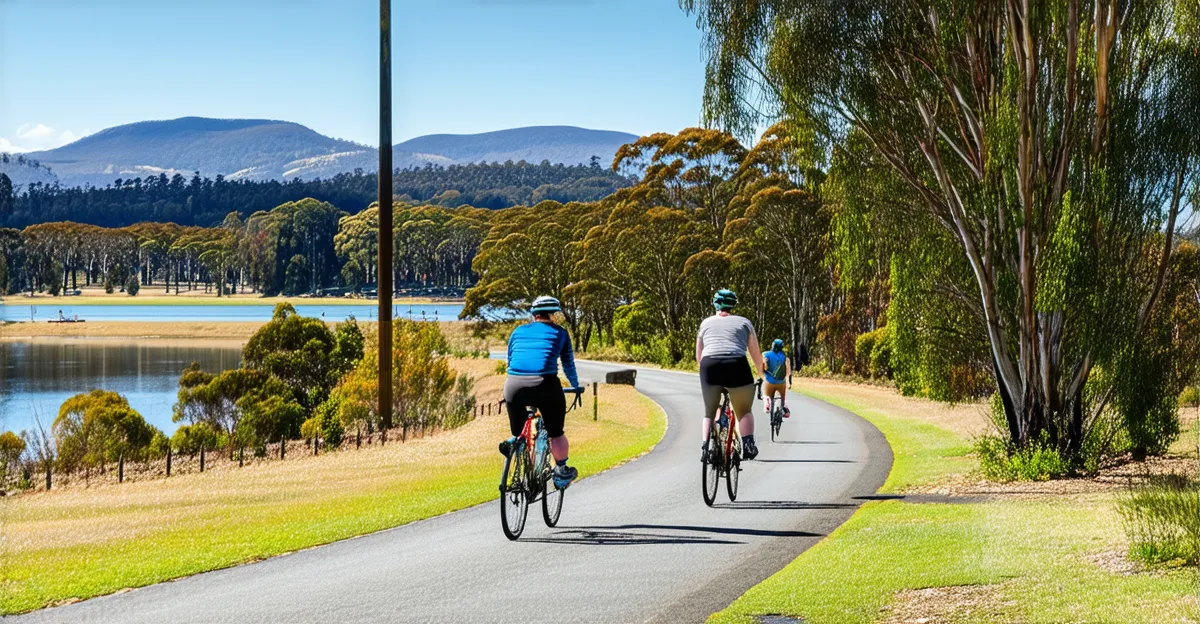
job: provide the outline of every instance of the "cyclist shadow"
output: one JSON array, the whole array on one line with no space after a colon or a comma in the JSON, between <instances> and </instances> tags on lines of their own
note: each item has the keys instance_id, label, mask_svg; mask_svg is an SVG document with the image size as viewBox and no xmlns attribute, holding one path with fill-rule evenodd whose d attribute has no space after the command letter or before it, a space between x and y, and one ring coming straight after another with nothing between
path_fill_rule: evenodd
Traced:
<instances>
[{"instance_id":1,"label":"cyclist shadow","mask_svg":"<svg viewBox=\"0 0 1200 624\"><path fill-rule=\"evenodd\" d=\"M714 545L747 543L734 540L731 536L762 537L824 537L820 534L804 531L757 529L746 528L682 525L629 524L612 526L576 527L558 532L549 537L529 540L547 543L601 545L654 544L705 544ZM661 533L657 531L676 531L681 533ZM705 534L715 534L722 537L710 537Z\"/></svg>"},{"instance_id":2,"label":"cyclist shadow","mask_svg":"<svg viewBox=\"0 0 1200 624\"><path fill-rule=\"evenodd\" d=\"M773 444L802 445L833 445L840 444L842 443L837 441L799 440L776 440L771 443Z\"/></svg>"},{"instance_id":3,"label":"cyclist shadow","mask_svg":"<svg viewBox=\"0 0 1200 624\"><path fill-rule=\"evenodd\" d=\"M582 527L577 529L560 530L547 537L535 538L524 538L520 541L556 544L594 545L644 545L667 544L713 544L717 545L742 544L742 542L725 539L714 539L708 537L625 531L604 530Z\"/></svg>"},{"instance_id":4,"label":"cyclist shadow","mask_svg":"<svg viewBox=\"0 0 1200 624\"><path fill-rule=\"evenodd\" d=\"M780 501L771 500L767 501L737 501L726 503L716 503L712 507L723 509L753 509L810 510L856 508L860 505L851 503L810 503L799 501Z\"/></svg>"}]
</instances>

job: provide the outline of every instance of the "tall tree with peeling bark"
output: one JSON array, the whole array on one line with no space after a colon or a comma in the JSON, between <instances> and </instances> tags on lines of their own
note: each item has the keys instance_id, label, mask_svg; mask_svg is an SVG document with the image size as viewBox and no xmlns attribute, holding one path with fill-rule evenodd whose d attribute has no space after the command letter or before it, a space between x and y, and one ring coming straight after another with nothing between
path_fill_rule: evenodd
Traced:
<instances>
[{"instance_id":1,"label":"tall tree with peeling bark","mask_svg":"<svg viewBox=\"0 0 1200 624\"><path fill-rule=\"evenodd\" d=\"M745 134L765 117L783 115L807 121L835 144L856 129L956 243L970 267L981 321L992 355L994 373L1013 443L1024 446L1047 438L1068 454L1080 449L1089 424L1114 399L1115 385L1084 393L1093 369L1110 363L1144 332L1168 273L1178 215L1186 211L1200 172L1200 141L1190 124L1200 117L1200 71L1196 0L1141 3L1117 0L1034 2L1030 0L931 0L878 3L783 0L682 0L681 7L697 16L709 50L705 110L709 120Z\"/></svg>"}]
</instances>

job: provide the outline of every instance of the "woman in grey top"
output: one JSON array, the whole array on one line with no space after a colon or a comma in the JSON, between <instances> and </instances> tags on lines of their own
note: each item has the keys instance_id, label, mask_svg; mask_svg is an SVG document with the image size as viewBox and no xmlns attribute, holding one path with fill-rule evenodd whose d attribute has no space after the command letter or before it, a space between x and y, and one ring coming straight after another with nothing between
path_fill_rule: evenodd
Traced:
<instances>
[{"instance_id":1,"label":"woman in grey top","mask_svg":"<svg viewBox=\"0 0 1200 624\"><path fill-rule=\"evenodd\" d=\"M728 391L733 412L738 421L738 428L742 435L744 460L754 459L758 453L754 440L754 425L752 411L754 396L754 376L746 359L747 350L759 372L765 370L764 361L753 325L747 318L731 314L730 310L737 304L737 295L730 290L722 289L715 294L712 300L717 313L702 322L697 336L696 358L699 365L702 394L705 406L705 418L702 425L703 458L707 453L707 442L714 415L719 406L722 390Z\"/></svg>"}]
</instances>

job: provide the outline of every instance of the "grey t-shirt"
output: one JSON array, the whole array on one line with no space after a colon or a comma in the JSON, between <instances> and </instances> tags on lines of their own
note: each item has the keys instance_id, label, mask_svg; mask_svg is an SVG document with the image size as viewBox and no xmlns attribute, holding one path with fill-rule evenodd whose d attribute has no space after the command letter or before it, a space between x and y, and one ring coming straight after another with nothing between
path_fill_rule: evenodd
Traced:
<instances>
[{"instance_id":1,"label":"grey t-shirt","mask_svg":"<svg viewBox=\"0 0 1200 624\"><path fill-rule=\"evenodd\" d=\"M698 334L697 341L702 344L701 358L708 357L744 357L747 352L750 340L756 335L751 323L747 318L735 315L722 316L714 315L704 320L701 324Z\"/></svg>"}]
</instances>

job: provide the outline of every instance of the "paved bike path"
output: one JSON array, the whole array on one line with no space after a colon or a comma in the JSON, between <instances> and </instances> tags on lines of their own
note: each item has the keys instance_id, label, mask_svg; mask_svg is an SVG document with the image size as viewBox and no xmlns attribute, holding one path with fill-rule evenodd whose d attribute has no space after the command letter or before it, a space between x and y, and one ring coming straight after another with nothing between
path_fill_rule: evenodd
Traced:
<instances>
[{"instance_id":1,"label":"paved bike path","mask_svg":"<svg viewBox=\"0 0 1200 624\"><path fill-rule=\"evenodd\" d=\"M373 534L266 560L11 618L13 622L189 623L336 622L700 622L776 571L843 522L884 482L893 455L880 431L856 416L829 404L795 394L788 395L793 416L783 426L781 443L771 443L768 429L760 426L758 460L744 464L737 503L729 503L723 483L715 508L705 507L700 492L699 418L702 408L696 375L639 368L636 388L663 406L669 418L665 438L651 453L633 462L576 483L568 490L558 528L548 529L541 520L540 507L533 507L522 540L510 543L502 534L497 501ZM581 379L591 379L620 366L580 362Z\"/></svg>"}]
</instances>

